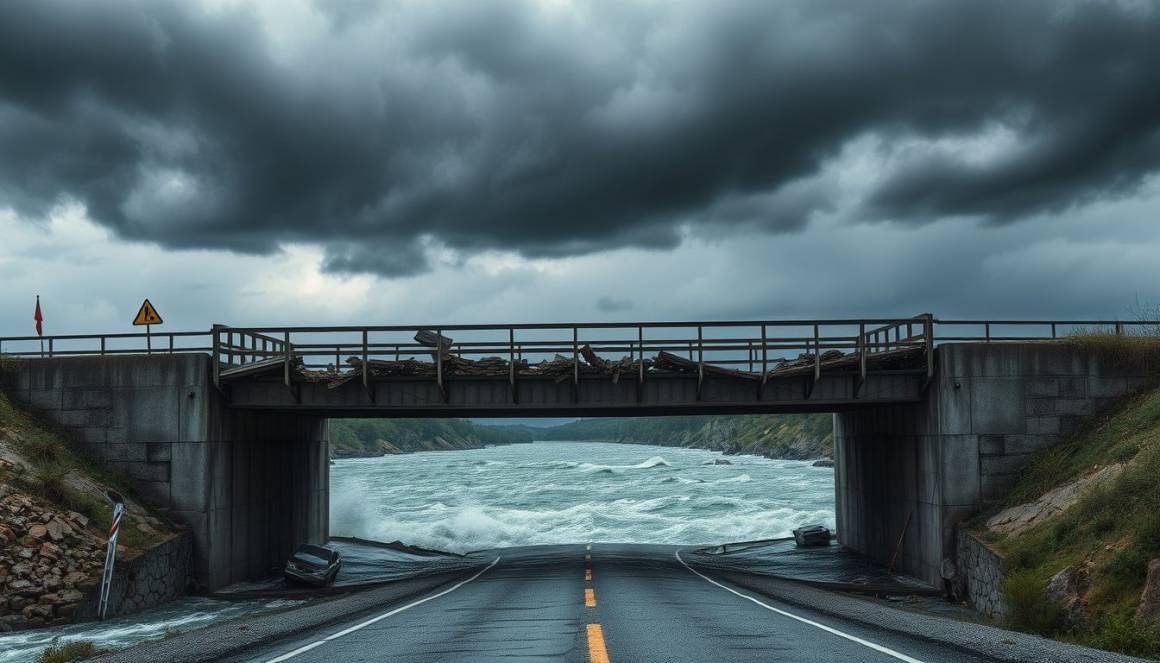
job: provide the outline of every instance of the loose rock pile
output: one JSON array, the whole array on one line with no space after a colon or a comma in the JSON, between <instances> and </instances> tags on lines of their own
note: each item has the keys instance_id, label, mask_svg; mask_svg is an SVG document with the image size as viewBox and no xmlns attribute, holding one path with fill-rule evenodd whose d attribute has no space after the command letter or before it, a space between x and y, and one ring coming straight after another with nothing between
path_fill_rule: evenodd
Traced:
<instances>
[{"instance_id":1,"label":"loose rock pile","mask_svg":"<svg viewBox=\"0 0 1160 663\"><path fill-rule=\"evenodd\" d=\"M46 503L19 492L4 484L0 484L0 632L67 623L88 591L92 591L99 581L104 559L104 543L102 537L90 529L88 519L80 513L59 510Z\"/></svg>"}]
</instances>

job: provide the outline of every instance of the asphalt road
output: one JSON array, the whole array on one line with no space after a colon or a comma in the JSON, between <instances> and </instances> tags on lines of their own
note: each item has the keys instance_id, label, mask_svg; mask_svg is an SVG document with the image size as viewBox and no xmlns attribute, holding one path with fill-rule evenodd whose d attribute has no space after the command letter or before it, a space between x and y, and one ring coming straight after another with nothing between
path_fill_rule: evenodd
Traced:
<instances>
[{"instance_id":1,"label":"asphalt road","mask_svg":"<svg viewBox=\"0 0 1160 663\"><path fill-rule=\"evenodd\" d=\"M646 662L651 661L792 661L797 662L868 661L983 661L959 650L777 602L686 566L675 547L613 544L536 547L495 551L492 564L478 573L424 597L384 607L383 611L249 652L244 660L309 662L364 661L432 662L509 660Z\"/></svg>"}]
</instances>

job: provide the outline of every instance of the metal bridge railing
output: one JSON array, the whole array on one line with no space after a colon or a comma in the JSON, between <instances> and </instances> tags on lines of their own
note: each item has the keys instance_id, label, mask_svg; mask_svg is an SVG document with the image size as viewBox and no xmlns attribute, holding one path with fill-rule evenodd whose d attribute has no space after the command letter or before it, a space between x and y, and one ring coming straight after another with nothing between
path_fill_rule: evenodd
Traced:
<instances>
[{"instance_id":1,"label":"metal bridge railing","mask_svg":"<svg viewBox=\"0 0 1160 663\"><path fill-rule=\"evenodd\" d=\"M352 326L236 327L216 325L208 332L129 333L0 338L0 353L13 357L50 357L92 355L207 353L213 355L214 381L269 370L280 363L282 377L289 385L296 371L319 371L339 375L357 372L372 362L419 362L434 367L435 377L442 389L448 361L494 358L506 363L513 386L521 368L540 360L571 363L573 380L579 380L582 355L627 363L640 380L662 360L696 372L700 382L707 371L728 371L765 382L772 370L794 361L795 375L810 368L816 381L828 360L853 360L864 380L876 355L911 351L922 355L921 367L930 378L934 369L933 351L936 343L1048 341L1086 330L1118 334L1160 334L1160 321L1053 320L941 320L927 314L907 318L861 319L595 323ZM361 370L364 382L369 380L370 370Z\"/></svg>"}]
</instances>

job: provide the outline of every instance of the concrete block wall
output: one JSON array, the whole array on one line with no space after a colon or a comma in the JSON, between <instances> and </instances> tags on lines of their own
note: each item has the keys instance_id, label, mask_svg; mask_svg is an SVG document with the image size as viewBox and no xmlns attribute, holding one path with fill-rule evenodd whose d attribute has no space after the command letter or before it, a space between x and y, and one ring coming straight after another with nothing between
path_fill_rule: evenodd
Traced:
<instances>
[{"instance_id":1,"label":"concrete block wall","mask_svg":"<svg viewBox=\"0 0 1160 663\"><path fill-rule=\"evenodd\" d=\"M299 414L233 410L212 385L209 356L186 354L180 355L81 357L23 360L3 374L3 387L12 397L36 409L71 435L88 453L135 481L143 496L187 524L194 538L194 574L198 585L210 589L264 574L281 564L294 546L305 541L324 541L328 535L329 451L325 418Z\"/></svg>"},{"instance_id":2,"label":"concrete block wall","mask_svg":"<svg viewBox=\"0 0 1160 663\"><path fill-rule=\"evenodd\" d=\"M886 563L903 537L896 568L940 587L942 559L955 559L957 523L1009 491L1036 451L1056 444L1085 418L1150 382L1141 370L1109 366L1099 358L1063 343L989 344L946 344L936 348L937 375L921 402L843 412L834 415L837 523L840 543Z\"/></svg>"}]
</instances>

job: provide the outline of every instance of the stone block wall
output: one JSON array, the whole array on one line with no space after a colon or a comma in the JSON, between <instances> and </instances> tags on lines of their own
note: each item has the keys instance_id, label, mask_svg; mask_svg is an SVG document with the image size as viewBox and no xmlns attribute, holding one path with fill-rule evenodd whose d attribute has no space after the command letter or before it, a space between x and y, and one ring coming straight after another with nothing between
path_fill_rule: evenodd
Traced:
<instances>
[{"instance_id":1,"label":"stone block wall","mask_svg":"<svg viewBox=\"0 0 1160 663\"><path fill-rule=\"evenodd\" d=\"M133 559L117 563L110 587L108 617L132 614L168 602L186 593L189 584L193 579L193 535L188 532L183 532ZM75 620L96 620L99 600L99 585L91 590L77 609Z\"/></svg>"},{"instance_id":2,"label":"stone block wall","mask_svg":"<svg viewBox=\"0 0 1160 663\"><path fill-rule=\"evenodd\" d=\"M834 444L838 541L884 563L889 560L901 535L903 543L897 568L935 586L941 586L942 561L957 555L957 524L991 501L1001 498L1014 485L1035 452L1058 443L1087 417L1151 382L1142 370L1113 366L1071 344L1043 343L943 344L936 349L936 375L922 399L915 403L867 408L834 414Z\"/></svg>"},{"instance_id":3,"label":"stone block wall","mask_svg":"<svg viewBox=\"0 0 1160 663\"><path fill-rule=\"evenodd\" d=\"M261 576L280 566L299 543L325 541L328 535L329 449L325 417L295 413L233 409L225 396L212 386L211 357L201 354L69 357L17 360L0 377L5 393L34 409L67 432L85 451L134 481L146 499L187 524L194 538L194 575L199 586L213 590L235 581Z\"/></svg>"},{"instance_id":4,"label":"stone block wall","mask_svg":"<svg viewBox=\"0 0 1160 663\"><path fill-rule=\"evenodd\" d=\"M985 543L969 532L959 531L958 536L957 567L959 571L955 589L976 609L989 617L1000 619L1006 617L1006 609L1002 596L1002 584L1006 577L1006 572L1003 557Z\"/></svg>"}]
</instances>

